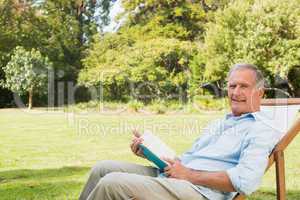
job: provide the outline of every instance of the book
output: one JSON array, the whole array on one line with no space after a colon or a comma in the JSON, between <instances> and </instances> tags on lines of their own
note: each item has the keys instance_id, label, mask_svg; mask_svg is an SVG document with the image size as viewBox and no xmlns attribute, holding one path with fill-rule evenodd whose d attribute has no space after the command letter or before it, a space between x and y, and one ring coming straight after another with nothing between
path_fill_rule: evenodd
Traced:
<instances>
[{"instance_id":1,"label":"book","mask_svg":"<svg viewBox=\"0 0 300 200\"><path fill-rule=\"evenodd\" d=\"M143 151L144 156L150 161L154 163L159 169L163 171L163 170L167 165L168 167L168 163L161 158L176 159L176 154L174 150L173 150L168 146L158 137L153 134L149 131L145 131L143 135L141 136L143 139L143 143L139 145L139 146Z\"/></svg>"}]
</instances>

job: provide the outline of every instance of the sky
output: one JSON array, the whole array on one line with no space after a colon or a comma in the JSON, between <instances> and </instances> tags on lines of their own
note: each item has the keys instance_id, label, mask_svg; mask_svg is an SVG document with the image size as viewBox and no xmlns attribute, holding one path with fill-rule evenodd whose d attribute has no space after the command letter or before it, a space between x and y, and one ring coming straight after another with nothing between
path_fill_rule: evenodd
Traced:
<instances>
[{"instance_id":1,"label":"sky","mask_svg":"<svg viewBox=\"0 0 300 200\"><path fill-rule=\"evenodd\" d=\"M118 30L118 29L121 25L124 20L125 19L122 19L118 22L114 19L119 13L123 11L122 5L121 4L121 0L115 0L113 5L111 9L110 15L109 16L111 21L109 25L103 28L104 32L114 32Z\"/></svg>"},{"instance_id":2,"label":"sky","mask_svg":"<svg viewBox=\"0 0 300 200\"><path fill-rule=\"evenodd\" d=\"M109 17L110 17L110 24L104 27L103 30L105 32L116 32L120 26L121 26L125 19L124 18L119 20L118 23L115 19L115 17L125 9L122 8L121 1L122 0L111 0L113 3L113 5L111 9ZM35 3L38 4L43 2L45 0L36 0Z\"/></svg>"}]
</instances>

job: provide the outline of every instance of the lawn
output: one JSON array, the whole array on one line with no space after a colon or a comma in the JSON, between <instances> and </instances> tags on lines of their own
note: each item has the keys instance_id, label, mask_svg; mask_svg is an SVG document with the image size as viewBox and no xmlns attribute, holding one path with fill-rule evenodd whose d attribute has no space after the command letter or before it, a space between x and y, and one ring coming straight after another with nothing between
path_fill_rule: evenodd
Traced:
<instances>
[{"instance_id":1,"label":"lawn","mask_svg":"<svg viewBox=\"0 0 300 200\"><path fill-rule=\"evenodd\" d=\"M151 130L156 133L168 144L175 149L179 154L188 148L208 122L221 116L223 112L207 112L200 114L187 114L155 115L127 113L100 114L94 113L79 113L75 114L56 111L35 110L31 111L11 109L1 109L0 115L0 200L12 199L25 200L33 199L40 200L63 200L77 199L88 174L89 168L99 160L108 159L121 160L145 164L149 163L132 155L129 148L131 137L131 130L135 128L142 130ZM288 194L288 199L300 199L300 160L298 156L300 152L300 137L298 136L288 148L286 152L286 179ZM273 167L264 177L260 190L251 195L249 199L260 199L264 200L275 199L275 175Z\"/></svg>"}]
</instances>

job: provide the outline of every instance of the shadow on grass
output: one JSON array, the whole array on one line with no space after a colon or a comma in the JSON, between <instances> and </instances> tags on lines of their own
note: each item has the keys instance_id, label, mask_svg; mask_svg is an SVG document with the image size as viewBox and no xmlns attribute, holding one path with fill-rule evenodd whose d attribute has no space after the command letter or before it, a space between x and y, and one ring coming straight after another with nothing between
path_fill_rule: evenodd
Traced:
<instances>
[{"instance_id":1,"label":"shadow on grass","mask_svg":"<svg viewBox=\"0 0 300 200\"><path fill-rule=\"evenodd\" d=\"M91 168L83 167L62 167L64 168L50 169L24 169L16 170L0 171L0 184L3 183L9 182L14 180L27 179L31 179L57 177L63 177L86 173Z\"/></svg>"},{"instance_id":2,"label":"shadow on grass","mask_svg":"<svg viewBox=\"0 0 300 200\"><path fill-rule=\"evenodd\" d=\"M0 172L0 199L3 200L73 200L78 199L78 197L83 185L86 180L86 176L90 168L86 167L62 167L64 168L52 169L44 169L32 170L28 169L4 171ZM272 190L261 189L247 198L247 199L252 200L272 200L276 199L276 191ZM288 190L287 199L293 200L300 199L300 190Z\"/></svg>"},{"instance_id":3,"label":"shadow on grass","mask_svg":"<svg viewBox=\"0 0 300 200\"><path fill-rule=\"evenodd\" d=\"M82 167L62 167L64 168L52 169L44 169L32 170L28 169L16 170L4 171L0 172L0 199L3 200L69 200L78 199L79 194L81 189L83 185L86 180L86 176L90 168Z\"/></svg>"}]
</instances>

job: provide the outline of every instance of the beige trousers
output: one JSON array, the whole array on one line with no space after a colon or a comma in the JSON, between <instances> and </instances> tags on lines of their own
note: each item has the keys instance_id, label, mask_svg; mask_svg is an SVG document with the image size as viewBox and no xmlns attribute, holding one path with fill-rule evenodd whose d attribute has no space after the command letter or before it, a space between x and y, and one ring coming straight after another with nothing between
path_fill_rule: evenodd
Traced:
<instances>
[{"instance_id":1,"label":"beige trousers","mask_svg":"<svg viewBox=\"0 0 300 200\"><path fill-rule=\"evenodd\" d=\"M171 178L158 177L159 172L157 168L117 161L101 161L92 168L89 178L81 194L79 200L126 200L130 199L141 200L207 200L199 192L194 189L192 184L188 181Z\"/></svg>"}]
</instances>

